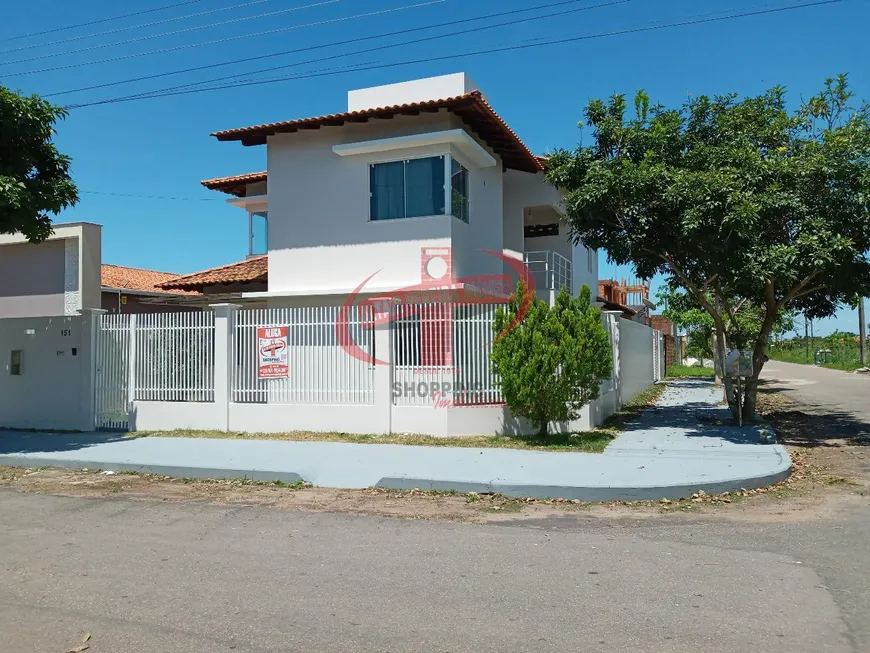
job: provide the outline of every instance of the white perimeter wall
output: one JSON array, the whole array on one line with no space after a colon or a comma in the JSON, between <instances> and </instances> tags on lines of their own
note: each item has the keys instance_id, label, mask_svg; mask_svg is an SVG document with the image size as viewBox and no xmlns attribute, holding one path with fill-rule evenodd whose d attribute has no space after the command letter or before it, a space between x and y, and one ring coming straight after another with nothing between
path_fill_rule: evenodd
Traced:
<instances>
[{"instance_id":1,"label":"white perimeter wall","mask_svg":"<svg viewBox=\"0 0 870 653\"><path fill-rule=\"evenodd\" d=\"M173 402L133 401L130 412L131 430L160 430L191 429L263 432L310 431L360 433L421 433L444 437L475 435L531 433L534 429L526 420L514 418L505 406L448 407L393 405L391 366L375 366L373 404L307 404L233 403L229 384L231 349L227 343L229 308L224 306L216 315L215 402ZM0 319L0 427L78 430L94 429L94 321L96 310L77 317ZM574 422L551 424L552 431L581 431L595 427L614 411L654 383L653 348L660 332L629 320L617 319L611 334L617 359L613 381L604 384L601 398L583 410ZM384 325L376 329L377 350L384 359L390 358L389 329ZM22 349L22 375L10 375L10 350Z\"/></svg>"},{"instance_id":2,"label":"white perimeter wall","mask_svg":"<svg viewBox=\"0 0 870 653\"><path fill-rule=\"evenodd\" d=\"M0 422L0 427L69 430L90 430L94 429L93 416L92 353L89 315L84 317L14 318L0 320ZM11 350L22 350L22 374L15 376L11 374Z\"/></svg>"},{"instance_id":3,"label":"white perimeter wall","mask_svg":"<svg viewBox=\"0 0 870 653\"><path fill-rule=\"evenodd\" d=\"M620 383L621 399L623 403L629 402L655 382L653 360L653 348L657 331L646 326L623 318L619 318L619 341Z\"/></svg>"}]
</instances>

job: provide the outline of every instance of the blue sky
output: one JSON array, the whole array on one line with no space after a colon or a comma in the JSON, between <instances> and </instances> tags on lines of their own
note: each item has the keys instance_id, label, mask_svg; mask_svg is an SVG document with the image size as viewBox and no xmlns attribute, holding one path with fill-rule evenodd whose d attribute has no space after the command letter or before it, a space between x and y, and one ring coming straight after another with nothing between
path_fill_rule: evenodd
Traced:
<instances>
[{"instance_id":1,"label":"blue sky","mask_svg":"<svg viewBox=\"0 0 870 653\"><path fill-rule=\"evenodd\" d=\"M787 86L794 101L817 92L826 76L847 71L857 98L870 100L870 45L865 36L870 7L864 0L845 0L835 4L724 21L606 37L500 53L307 78L246 87L74 109L59 127L57 146L73 157L73 175L82 192L80 204L60 216L59 221L85 220L103 224L103 261L182 273L239 260L246 254L246 214L200 186L200 179L265 169L265 148L218 142L208 136L211 131L345 110L346 90L459 71L467 72L478 82L496 109L534 152L575 145L582 136L576 124L588 99L645 89L655 101L674 106L691 95L731 92L753 95L777 83ZM549 4L557 0L388 0L260 0L244 7L62 43L58 41L241 4L242 0L201 0L163 11L27 38L12 37L171 4L180 0L141 0L134 5L100 0L33 0L5 6L0 38L0 84L29 93L52 94L71 89L488 14ZM320 62L306 61L415 38L393 37L52 97L59 104L87 103L207 79L244 74L240 79L297 75L352 66L365 67L567 38L804 3L808 0L635 0L527 23ZM856 330L855 312L843 311L834 319L816 323L817 335L838 328ZM122 41L293 8L298 10L127 43ZM574 5L531 12L514 18L603 4L610 0L588 0ZM421 37L512 19L504 18L419 33ZM630 269L618 269L602 260L601 276L631 277ZM195 47L185 46L289 27L293 29ZM254 74L260 68L301 63L285 70ZM390 12L366 17L342 19L376 11ZM180 49L141 57L139 52ZM122 60L78 66L117 56Z\"/></svg>"}]
</instances>

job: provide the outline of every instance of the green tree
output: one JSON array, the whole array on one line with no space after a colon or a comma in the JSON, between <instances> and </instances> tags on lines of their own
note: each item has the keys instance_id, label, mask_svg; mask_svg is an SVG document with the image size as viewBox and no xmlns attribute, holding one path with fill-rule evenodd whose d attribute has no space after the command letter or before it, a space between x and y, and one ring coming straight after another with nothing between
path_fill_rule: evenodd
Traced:
<instances>
[{"instance_id":1,"label":"green tree","mask_svg":"<svg viewBox=\"0 0 870 653\"><path fill-rule=\"evenodd\" d=\"M573 299L563 287L552 308L543 301L527 297L525 288L521 283L507 305L497 311L494 323L495 340L491 359L494 371L500 376L500 383L507 403L514 415L529 418L542 436L546 436L549 422L574 420L583 406L598 398L601 383L610 377L612 368L612 354L608 334L602 323L601 312L590 304L591 296L588 286L583 286L579 297Z\"/></svg>"},{"instance_id":2,"label":"green tree","mask_svg":"<svg viewBox=\"0 0 870 653\"><path fill-rule=\"evenodd\" d=\"M549 159L548 180L565 191L565 209L575 237L596 248L605 248L616 263L632 263L644 279L660 273L689 293L711 318L718 335L718 348L723 351L740 333L736 301L759 307L760 325L749 345L753 351L753 374L746 384L745 420L754 417L759 375L765 362L767 341L780 315L788 310L818 317L830 315L858 294L867 295L870 288L870 265L866 253L870 245L870 111L865 103L853 108L845 76L827 80L823 92L789 112L784 88L778 86L759 96L740 99L734 94L714 97L698 96L676 110L650 104L644 92L638 93L634 117L627 118L624 96L590 102L584 113L593 130L594 142L570 152L561 150Z\"/></svg>"},{"instance_id":3,"label":"green tree","mask_svg":"<svg viewBox=\"0 0 870 653\"><path fill-rule=\"evenodd\" d=\"M55 123L67 115L63 108L54 106L36 95L24 97L0 86L0 233L7 234L21 232L32 242L44 241L52 232L51 216L78 202L77 190L69 175L70 158L58 152L52 141Z\"/></svg>"},{"instance_id":4,"label":"green tree","mask_svg":"<svg viewBox=\"0 0 870 653\"><path fill-rule=\"evenodd\" d=\"M661 314L672 321L678 330L687 332L687 356L702 359L713 359L712 345L713 327L713 321L709 314L678 287L666 283L657 293L657 302L665 307Z\"/></svg>"},{"instance_id":5,"label":"green tree","mask_svg":"<svg viewBox=\"0 0 870 653\"><path fill-rule=\"evenodd\" d=\"M700 358L713 358L713 320L709 313L691 295L675 284L669 283L662 286L657 295L658 302L666 307L662 314L673 322L678 328L688 333L688 355ZM731 298L730 303L734 308L734 320L729 333L729 345L742 349L752 345L756 340L763 324L764 308L737 298ZM778 316L771 330L771 336L778 337L794 329L794 314L788 310L783 310ZM708 302L715 303L715 298L708 293Z\"/></svg>"}]
</instances>

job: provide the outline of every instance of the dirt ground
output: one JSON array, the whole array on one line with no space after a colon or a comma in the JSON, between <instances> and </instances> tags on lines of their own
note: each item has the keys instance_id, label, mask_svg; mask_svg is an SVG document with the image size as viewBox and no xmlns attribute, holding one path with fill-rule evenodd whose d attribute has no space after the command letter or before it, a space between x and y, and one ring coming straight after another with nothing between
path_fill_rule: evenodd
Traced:
<instances>
[{"instance_id":1,"label":"dirt ground","mask_svg":"<svg viewBox=\"0 0 870 653\"><path fill-rule=\"evenodd\" d=\"M834 512L854 501L865 501L870 484L870 448L861 443L824 438L824 434L815 433L811 441L806 436L806 425L789 399L773 393L759 397L759 412L774 425L780 442L788 447L794 464L790 479L769 488L712 496L701 493L684 500L595 503L560 500L511 499L500 495L388 490L377 488L348 490L233 480L209 481L171 478L150 475L57 469L31 469L0 467L0 486L18 491L66 496L99 498L112 496L151 501L193 501L219 504L310 511L320 511L479 523L509 520L537 520L572 514L590 518L647 518L676 513L745 520L800 520L823 513Z\"/></svg>"}]
</instances>

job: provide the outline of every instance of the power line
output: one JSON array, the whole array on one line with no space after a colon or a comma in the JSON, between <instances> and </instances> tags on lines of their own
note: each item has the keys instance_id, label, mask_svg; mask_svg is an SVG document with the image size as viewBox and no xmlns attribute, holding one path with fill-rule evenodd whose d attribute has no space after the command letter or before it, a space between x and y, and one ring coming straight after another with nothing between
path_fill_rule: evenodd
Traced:
<instances>
[{"instance_id":1,"label":"power line","mask_svg":"<svg viewBox=\"0 0 870 653\"><path fill-rule=\"evenodd\" d=\"M310 64L323 62L350 56L354 56L437 40L508 26L585 11L632 2L634 0L611 0L601 4L593 5L499 23L481 26L464 30L396 43L372 47L347 53L343 53L304 61L230 75L159 89L158 92L164 92L223 81L240 77L247 77L251 75ZM138 97L150 95L152 91L125 97ZM580 0L573 0L573 4Z\"/></svg>"},{"instance_id":2,"label":"power line","mask_svg":"<svg viewBox=\"0 0 870 653\"><path fill-rule=\"evenodd\" d=\"M27 45L0 51L0 55L18 51L43 47L47 47L77 41L153 26L190 18L217 13L229 10L266 3L272 0L252 0L252 1L240 4L232 5L204 11L167 18L151 22L117 28L110 30L72 37L55 41L44 43Z\"/></svg>"},{"instance_id":3,"label":"power line","mask_svg":"<svg viewBox=\"0 0 870 653\"><path fill-rule=\"evenodd\" d=\"M620 30L589 35L585 35L535 43L501 47L455 54L428 57L421 59L380 64L355 69L356 72L449 60L466 57L516 51L615 36L709 23L827 5L838 4L845 0L818 0L808 3L742 13L719 17L696 19ZM164 92L156 91L151 94L142 94L73 105L68 109L75 109L98 105L203 92L209 91L260 85L278 82L336 75L348 72L344 70L330 71L294 76L239 82L225 85Z\"/></svg>"},{"instance_id":4,"label":"power line","mask_svg":"<svg viewBox=\"0 0 870 653\"><path fill-rule=\"evenodd\" d=\"M223 201L222 198L207 198L185 197L173 197L163 196L143 195L97 191L78 191L83 194L96 195L113 196L130 198L162 200L189 201Z\"/></svg>"},{"instance_id":5,"label":"power line","mask_svg":"<svg viewBox=\"0 0 870 653\"><path fill-rule=\"evenodd\" d=\"M181 45L172 47L98 60L34 70L9 73L2 74L6 78L11 77L69 69L111 62L205 46L270 34L342 22L360 18L383 15L405 10L443 3L447 0L429 0L415 4L341 17L279 28L248 34L229 37L198 43Z\"/></svg>"},{"instance_id":6,"label":"power line","mask_svg":"<svg viewBox=\"0 0 870 653\"><path fill-rule=\"evenodd\" d=\"M232 65L310 51L401 35L488 19L523 13L560 6L576 4L587 0L563 0L563 1L527 8L490 14L400 30L311 46L267 54L254 56L142 76L40 95L44 97L49 97L143 81Z\"/></svg>"},{"instance_id":7,"label":"power line","mask_svg":"<svg viewBox=\"0 0 870 653\"><path fill-rule=\"evenodd\" d=\"M187 0L182 2L120 15L112 17L103 18L77 24L64 26L47 30L9 37L3 37L5 42L38 36L98 24L104 23L145 14L153 13L173 8L201 2L203 0Z\"/></svg>"},{"instance_id":8,"label":"power line","mask_svg":"<svg viewBox=\"0 0 870 653\"><path fill-rule=\"evenodd\" d=\"M4 62L0 63L0 65L10 65L81 53L160 38L235 23L308 9L341 2L341 0L322 0L318 2L264 13L196 26L155 34L147 35L115 42L96 45L64 52L50 53L28 58Z\"/></svg>"},{"instance_id":9,"label":"power line","mask_svg":"<svg viewBox=\"0 0 870 653\"><path fill-rule=\"evenodd\" d=\"M161 92L192 87L215 82L219 82L241 77L248 77L255 74L304 65L311 63L321 63L325 61L383 50L430 41L473 33L506 26L510 26L522 23L626 3L634 0L614 0L604 3L511 21L489 25L387 45L374 47L316 59L256 70L251 70L240 73L168 87L158 90ZM502 13L497 15L509 14L568 4L576 4L579 0L571 0L533 8ZM735 11L742 11L748 9L757 9L754 7L743 8L697 14L692 18L698 18L726 13L731 15ZM520 43L530 43L543 40L543 36L533 39L526 39ZM426 26L403 31L417 31L440 26ZM153 92L147 92L126 97L137 97L149 95ZM466 22L480 18L451 22ZM656 21L651 25L657 25L663 21ZM765 7L770 5L761 5Z\"/></svg>"}]
</instances>

